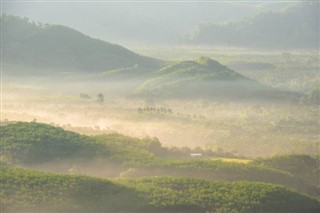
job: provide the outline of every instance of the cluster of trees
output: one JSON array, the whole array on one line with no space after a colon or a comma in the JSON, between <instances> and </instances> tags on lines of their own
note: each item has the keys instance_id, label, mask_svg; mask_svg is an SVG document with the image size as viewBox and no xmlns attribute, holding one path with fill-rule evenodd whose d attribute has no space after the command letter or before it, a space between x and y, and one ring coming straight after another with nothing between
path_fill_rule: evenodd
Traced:
<instances>
[{"instance_id":1,"label":"cluster of trees","mask_svg":"<svg viewBox=\"0 0 320 213\"><path fill-rule=\"evenodd\" d=\"M137 111L139 114L150 115L170 115L175 116L181 118L192 119L196 119L196 120L200 119L201 120L205 120L206 118L206 117L202 115L190 114L186 114L178 112L176 113L170 108L166 108L162 107L158 108L154 107L147 107L143 108L138 108Z\"/></svg>"},{"instance_id":2,"label":"cluster of trees","mask_svg":"<svg viewBox=\"0 0 320 213\"><path fill-rule=\"evenodd\" d=\"M138 113L150 113L165 114L171 114L173 113L172 109L169 108L169 109L161 107L161 108L150 107L146 107L144 108L138 108Z\"/></svg>"},{"instance_id":3,"label":"cluster of trees","mask_svg":"<svg viewBox=\"0 0 320 213\"><path fill-rule=\"evenodd\" d=\"M214 182L197 179L185 178L153 177L145 178L127 179L107 180L81 176L57 175L4 166L0 168L1 170L0 182L1 194L1 207L4 212L53 212L169 212L237 212L242 213L259 212L263 213L272 212L309 212L311 213L319 211L319 201L310 197L292 191L276 185L259 183L241 182Z\"/></svg>"},{"instance_id":4,"label":"cluster of trees","mask_svg":"<svg viewBox=\"0 0 320 213\"><path fill-rule=\"evenodd\" d=\"M105 100L105 98L103 94L104 93L99 93L98 92L97 97L96 101L100 104L103 104ZM93 98L89 95L84 93L80 93L80 96L78 96L82 99L91 99Z\"/></svg>"}]
</instances>

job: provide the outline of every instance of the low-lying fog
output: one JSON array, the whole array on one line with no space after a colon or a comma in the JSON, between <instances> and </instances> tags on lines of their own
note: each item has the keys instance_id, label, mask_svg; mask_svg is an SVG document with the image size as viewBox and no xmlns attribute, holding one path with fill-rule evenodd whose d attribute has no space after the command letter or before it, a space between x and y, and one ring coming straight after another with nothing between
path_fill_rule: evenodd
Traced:
<instances>
[{"instance_id":1,"label":"low-lying fog","mask_svg":"<svg viewBox=\"0 0 320 213\"><path fill-rule=\"evenodd\" d=\"M6 81L3 85L2 120L17 121L30 121L34 120L62 127L66 129L89 135L116 132L127 135L142 138L148 136L157 137L164 146L193 147L200 147L216 150L220 149L237 154L252 157L289 153L304 153L317 154L319 142L318 127L319 129L318 107L310 105L295 104L257 103L250 102L246 103L217 102L202 99L194 100L166 100L133 98L117 95L118 90L110 84L104 84L100 82L84 84L79 83L73 84L45 83L41 84L41 81L32 81L32 84L11 81ZM103 95L102 100L98 101L98 92ZM119 87L119 81L113 84Z\"/></svg>"}]
</instances>

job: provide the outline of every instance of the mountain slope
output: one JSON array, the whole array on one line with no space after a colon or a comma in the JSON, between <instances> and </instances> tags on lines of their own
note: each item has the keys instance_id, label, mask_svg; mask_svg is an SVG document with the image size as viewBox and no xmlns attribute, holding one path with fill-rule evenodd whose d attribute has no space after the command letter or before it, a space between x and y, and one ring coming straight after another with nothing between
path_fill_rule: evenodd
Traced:
<instances>
[{"instance_id":1,"label":"mountain slope","mask_svg":"<svg viewBox=\"0 0 320 213\"><path fill-rule=\"evenodd\" d=\"M21 18L13 16L2 15L1 19L3 32L3 58L5 66L9 67L13 65L28 68L48 69L56 71L81 71L92 72L103 71L118 68L137 66L146 67L157 67L162 63L158 60L138 55L118 45L113 44L96 39L91 38L73 29L58 25L38 24L32 23L26 18Z\"/></svg>"}]
</instances>

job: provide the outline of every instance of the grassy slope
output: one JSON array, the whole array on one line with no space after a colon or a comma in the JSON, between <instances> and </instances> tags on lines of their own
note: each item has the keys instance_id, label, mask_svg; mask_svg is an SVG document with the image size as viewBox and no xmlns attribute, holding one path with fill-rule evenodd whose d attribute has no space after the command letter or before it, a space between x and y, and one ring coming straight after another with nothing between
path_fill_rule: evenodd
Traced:
<instances>
[{"instance_id":1,"label":"grassy slope","mask_svg":"<svg viewBox=\"0 0 320 213\"><path fill-rule=\"evenodd\" d=\"M230 183L224 182L213 182L202 180L186 178L175 178L161 177L130 179L108 180L78 176L59 175L49 174L9 167L1 167L1 202L2 210L9 212L102 212L215 212L315 212L319 211L319 202L307 196L296 193L279 186L268 184L259 183L239 182Z\"/></svg>"}]
</instances>

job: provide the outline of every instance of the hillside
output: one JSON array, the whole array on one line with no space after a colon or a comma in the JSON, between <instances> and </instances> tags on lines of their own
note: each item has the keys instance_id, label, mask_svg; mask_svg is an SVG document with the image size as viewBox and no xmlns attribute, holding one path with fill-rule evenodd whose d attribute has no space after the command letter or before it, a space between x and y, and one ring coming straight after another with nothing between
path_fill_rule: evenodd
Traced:
<instances>
[{"instance_id":1,"label":"hillside","mask_svg":"<svg viewBox=\"0 0 320 213\"><path fill-rule=\"evenodd\" d=\"M203 98L218 101L244 101L250 99L254 100L261 99L269 101L287 100L291 98L296 99L300 96L294 93L286 92L262 85L232 70L216 61L206 57L202 57L195 61L167 62L138 55L120 46L92 38L70 28L62 26L45 24L35 24L26 18L4 15L1 17L3 30L3 68L7 77L14 76L13 82L21 80L25 84L35 84L46 87L61 88L69 86L75 90L94 89L91 84L95 82L101 89L112 91L112 94L130 97L155 98L171 98L186 99Z\"/></svg>"},{"instance_id":2,"label":"hillside","mask_svg":"<svg viewBox=\"0 0 320 213\"><path fill-rule=\"evenodd\" d=\"M222 182L213 182L196 179L159 177L132 179L107 180L81 176L57 175L3 166L1 169L0 185L1 193L0 200L2 209L6 212L119 212L240 212L247 213L252 212L295 212L299 213L306 212L317 212L319 209L319 202L313 198L291 191L279 186L268 184L259 183L239 182L230 183Z\"/></svg>"},{"instance_id":3,"label":"hillside","mask_svg":"<svg viewBox=\"0 0 320 213\"><path fill-rule=\"evenodd\" d=\"M231 22L223 24L212 23L199 26L199 28L186 42L190 44L207 45L233 46L269 49L319 49L319 33L318 29L319 23L319 4L318 0L313 2L301 2L294 5L281 12L264 12L252 17L239 22Z\"/></svg>"},{"instance_id":4,"label":"hillside","mask_svg":"<svg viewBox=\"0 0 320 213\"><path fill-rule=\"evenodd\" d=\"M195 61L190 61L174 62L163 67L154 73L154 75L144 82L141 86L136 89L135 94L137 96L160 98L184 98L188 99L199 98L206 98L216 100L224 100L241 101L251 99L278 100L283 99L284 96L297 96L297 94L283 91L269 87L263 85L236 72L208 57L202 57Z\"/></svg>"},{"instance_id":5,"label":"hillside","mask_svg":"<svg viewBox=\"0 0 320 213\"><path fill-rule=\"evenodd\" d=\"M93 160L99 158L103 158L110 161L123 162L136 162L143 161L147 164L148 160L152 161L155 157L153 153L147 151L148 148L154 141L150 139L141 140L124 136L123 135L113 134L97 137L91 137L65 130L61 128L39 123L33 122L28 123L24 122L17 122L0 127L1 137L1 155L11 163L24 164L42 163L57 160L75 159L76 162L78 159L89 160Z\"/></svg>"},{"instance_id":6,"label":"hillside","mask_svg":"<svg viewBox=\"0 0 320 213\"><path fill-rule=\"evenodd\" d=\"M315 185L320 185L320 161L319 157L312 157L308 155L281 155L279 156L275 156L270 158L258 159L254 160L254 164L266 166L272 168L279 170L288 172L311 183Z\"/></svg>"},{"instance_id":7,"label":"hillside","mask_svg":"<svg viewBox=\"0 0 320 213\"><path fill-rule=\"evenodd\" d=\"M4 68L11 69L23 69L18 73L26 74L31 72L28 70L43 70L58 72L83 71L88 73L93 72L100 72L112 69L136 66L145 67L157 67L162 63L158 60L141 56L126 49L118 45L113 44L87 36L73 29L64 26L44 24L38 24L31 22L26 18L21 18L13 16L2 15L1 20L3 32L2 36Z\"/></svg>"},{"instance_id":8,"label":"hillside","mask_svg":"<svg viewBox=\"0 0 320 213\"><path fill-rule=\"evenodd\" d=\"M182 149L174 150L162 147L158 140L149 138L141 139L133 138L117 134L113 134L96 136L86 136L82 135L45 124L17 122L3 126L0 131L2 137L0 146L1 158L10 164L52 172L94 175L101 177L125 177L158 176L195 177L210 180L237 181L241 180L252 181L257 181L278 184L315 196L319 196L316 186L318 182L311 181L298 175L274 166L264 165L256 162L246 164L213 160L214 154L207 151L207 157L198 159L190 158L190 153L182 153ZM313 171L307 171L306 175L314 176Z\"/></svg>"}]
</instances>

